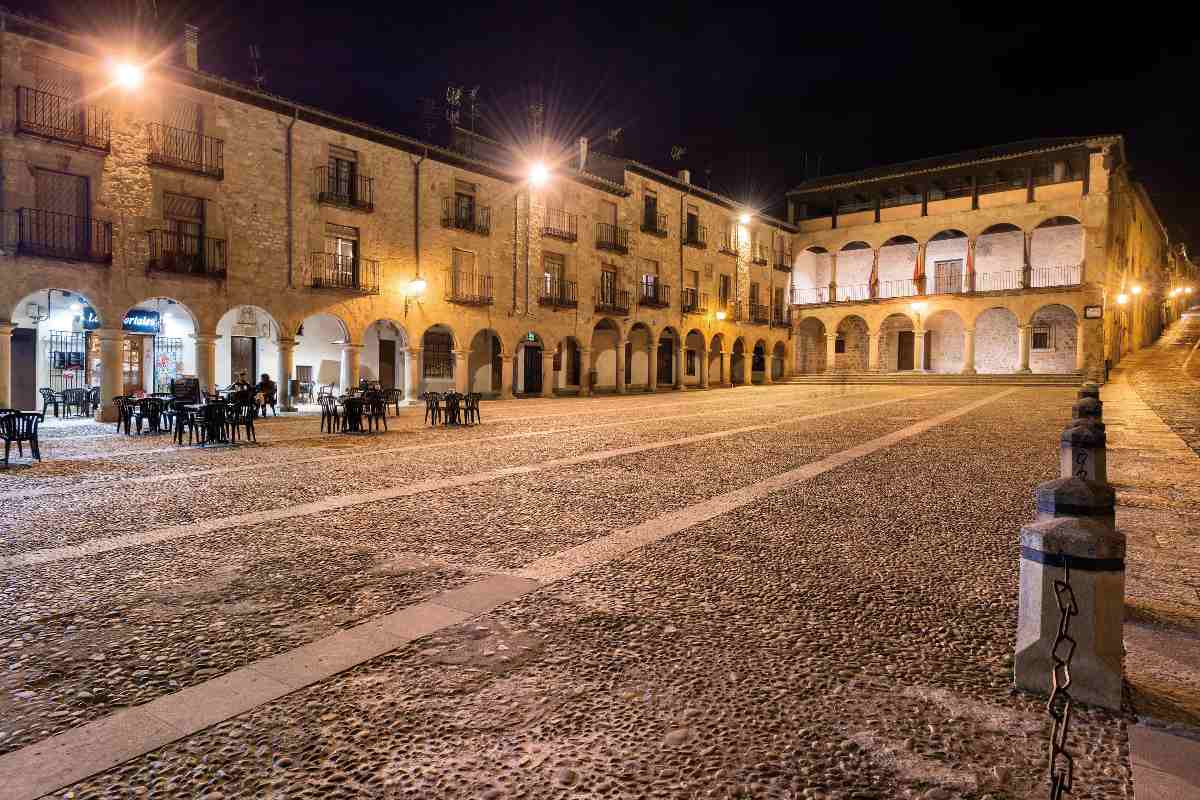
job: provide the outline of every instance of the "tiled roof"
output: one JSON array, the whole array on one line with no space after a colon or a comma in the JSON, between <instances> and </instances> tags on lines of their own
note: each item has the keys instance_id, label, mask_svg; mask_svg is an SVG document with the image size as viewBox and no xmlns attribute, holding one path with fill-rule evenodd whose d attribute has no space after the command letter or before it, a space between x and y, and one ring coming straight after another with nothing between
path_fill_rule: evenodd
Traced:
<instances>
[{"instance_id":1,"label":"tiled roof","mask_svg":"<svg viewBox=\"0 0 1200 800\"><path fill-rule=\"evenodd\" d=\"M906 177L995 161L1081 147L1097 147L1114 144L1122 148L1122 138L1118 135L1088 137L1060 137L1035 139L936 156L813 179L803 182L787 193L791 195L821 191L858 184Z\"/></svg>"}]
</instances>

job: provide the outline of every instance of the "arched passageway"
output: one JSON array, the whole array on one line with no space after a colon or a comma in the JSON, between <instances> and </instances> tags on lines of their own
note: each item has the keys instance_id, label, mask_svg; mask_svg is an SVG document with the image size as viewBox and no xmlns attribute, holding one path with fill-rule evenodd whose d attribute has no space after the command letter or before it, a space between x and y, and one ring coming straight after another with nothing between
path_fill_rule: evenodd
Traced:
<instances>
[{"instance_id":1,"label":"arched passageway","mask_svg":"<svg viewBox=\"0 0 1200 800\"><path fill-rule=\"evenodd\" d=\"M727 341L724 335L719 333L713 336L709 344L708 355L708 371L707 376L709 385L728 385L730 379L725 369Z\"/></svg>"},{"instance_id":2,"label":"arched passageway","mask_svg":"<svg viewBox=\"0 0 1200 800\"><path fill-rule=\"evenodd\" d=\"M8 317L0 321L13 323L14 329L11 335L11 353L8 407L29 411L44 410L44 393L99 386L102 378L102 365L99 358L99 338L92 333L102 326L102 316L87 298L75 291L55 288L35 292L21 299Z\"/></svg>"},{"instance_id":3,"label":"arched passageway","mask_svg":"<svg viewBox=\"0 0 1200 800\"><path fill-rule=\"evenodd\" d=\"M751 365L747 363L746 343L739 336L734 342L731 355L730 364L731 382L736 385L742 385L750 382L751 374Z\"/></svg>"},{"instance_id":4,"label":"arched passageway","mask_svg":"<svg viewBox=\"0 0 1200 800\"><path fill-rule=\"evenodd\" d=\"M454 391L457 386L457 370L461 367L456 361L455 349L457 344L453 331L446 325L438 324L429 327L423 334L421 340L421 351L420 386L415 388L416 396L426 392L440 393Z\"/></svg>"},{"instance_id":5,"label":"arched passageway","mask_svg":"<svg viewBox=\"0 0 1200 800\"><path fill-rule=\"evenodd\" d=\"M388 319L380 319L368 326L363 336L361 362L361 378L373 383L377 382L383 390L401 389L406 399L412 399L412 391L408 384L409 371L408 366L410 342L406 330L399 322Z\"/></svg>"},{"instance_id":6,"label":"arched passageway","mask_svg":"<svg viewBox=\"0 0 1200 800\"><path fill-rule=\"evenodd\" d=\"M635 323L630 330L629 336L626 344L626 387L653 391L654 385L650 380L651 363L653 362L651 348L657 346L651 339L651 330L643 323Z\"/></svg>"},{"instance_id":7,"label":"arched passageway","mask_svg":"<svg viewBox=\"0 0 1200 800\"><path fill-rule=\"evenodd\" d=\"M858 372L866 372L869 366L869 329L866 322L859 315L849 315L839 322L836 333L834 369L839 371Z\"/></svg>"},{"instance_id":8,"label":"arched passageway","mask_svg":"<svg viewBox=\"0 0 1200 800\"><path fill-rule=\"evenodd\" d=\"M692 329L686 334L684 348L684 367L683 382L684 386L700 387L706 383L705 376L707 365L707 358L706 345L703 333L696 329Z\"/></svg>"},{"instance_id":9,"label":"arched passageway","mask_svg":"<svg viewBox=\"0 0 1200 800\"><path fill-rule=\"evenodd\" d=\"M960 316L952 310L940 310L930 315L925 321L924 326L926 334L927 363L929 371L937 373L959 373L963 371L965 354L965 327Z\"/></svg>"},{"instance_id":10,"label":"arched passageway","mask_svg":"<svg viewBox=\"0 0 1200 800\"><path fill-rule=\"evenodd\" d=\"M1031 372L1045 374L1064 374L1076 371L1079 367L1078 317L1071 308L1057 303L1040 307L1032 317L1029 331L1030 343L1030 356L1029 363Z\"/></svg>"},{"instance_id":11,"label":"arched passageway","mask_svg":"<svg viewBox=\"0 0 1200 800\"><path fill-rule=\"evenodd\" d=\"M467 391L497 397L501 391L503 376L503 351L502 340L496 332L490 329L484 329L476 333L472 338L467 355Z\"/></svg>"},{"instance_id":12,"label":"arched passageway","mask_svg":"<svg viewBox=\"0 0 1200 800\"><path fill-rule=\"evenodd\" d=\"M547 368L552 364L552 354L547 353L544 341L537 333L530 331L520 338L515 348L514 361L514 394L532 396L551 395L553 388L553 371Z\"/></svg>"},{"instance_id":13,"label":"arched passageway","mask_svg":"<svg viewBox=\"0 0 1200 800\"><path fill-rule=\"evenodd\" d=\"M624 389L624 375L625 349L619 325L611 318L603 318L597 322L592 332L590 374L594 376L593 391L614 392Z\"/></svg>"},{"instance_id":14,"label":"arched passageway","mask_svg":"<svg viewBox=\"0 0 1200 800\"><path fill-rule=\"evenodd\" d=\"M579 342L572 336L567 336L559 342L554 359L555 390L567 393L577 393L580 389L584 374L581 349Z\"/></svg>"},{"instance_id":15,"label":"arched passageway","mask_svg":"<svg viewBox=\"0 0 1200 800\"><path fill-rule=\"evenodd\" d=\"M891 314L880 325L880 371L885 372L902 372L917 370L919 350L916 345L915 330L912 320L904 314Z\"/></svg>"},{"instance_id":16,"label":"arched passageway","mask_svg":"<svg viewBox=\"0 0 1200 800\"><path fill-rule=\"evenodd\" d=\"M818 319L814 317L805 317L796 328L796 354L797 362L795 366L797 374L819 374L826 371L826 330L824 324Z\"/></svg>"},{"instance_id":17,"label":"arched passageway","mask_svg":"<svg viewBox=\"0 0 1200 800\"><path fill-rule=\"evenodd\" d=\"M767 349L765 341L760 340L755 343L753 348L751 360L751 383L764 383L767 369Z\"/></svg>"},{"instance_id":18,"label":"arched passageway","mask_svg":"<svg viewBox=\"0 0 1200 800\"><path fill-rule=\"evenodd\" d=\"M1008 309L996 307L984 311L975 318L975 363L977 373L1010 374L1017 371L1019 363L1019 323L1017 317Z\"/></svg>"},{"instance_id":19,"label":"arched passageway","mask_svg":"<svg viewBox=\"0 0 1200 800\"><path fill-rule=\"evenodd\" d=\"M656 387L672 387L677 385L678 369L680 365L677 364L680 340L678 332L673 327L667 327L660 332L657 351Z\"/></svg>"},{"instance_id":20,"label":"arched passageway","mask_svg":"<svg viewBox=\"0 0 1200 800\"><path fill-rule=\"evenodd\" d=\"M280 331L278 323L266 310L256 306L242 305L230 309L219 320L216 329L214 384L219 387L227 387L244 373L248 382L255 383L251 378L265 372L278 384L281 376L279 343ZM336 384L341 355L340 346L316 341L327 337L323 327L328 326L328 337L346 341L345 326L336 317L314 323L321 332L310 337L311 350L304 352L304 357L315 358L331 352L334 359L330 382ZM301 335L296 337L296 363L311 366L315 375L320 365L315 360L301 361Z\"/></svg>"},{"instance_id":21,"label":"arched passageway","mask_svg":"<svg viewBox=\"0 0 1200 800\"><path fill-rule=\"evenodd\" d=\"M770 373L774 382L783 378L786 362L786 345L782 342L777 342L774 347L772 352L771 367Z\"/></svg>"}]
</instances>

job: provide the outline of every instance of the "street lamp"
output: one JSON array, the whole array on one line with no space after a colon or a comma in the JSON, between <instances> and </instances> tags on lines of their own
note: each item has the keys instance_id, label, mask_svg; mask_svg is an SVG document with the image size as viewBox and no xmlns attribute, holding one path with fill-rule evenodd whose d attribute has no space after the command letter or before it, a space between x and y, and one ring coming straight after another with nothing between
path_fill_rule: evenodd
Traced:
<instances>
[{"instance_id":1,"label":"street lamp","mask_svg":"<svg viewBox=\"0 0 1200 800\"><path fill-rule=\"evenodd\" d=\"M112 75L115 83L127 91L134 91L142 85L144 78L144 72L141 67L129 62L112 62L111 69Z\"/></svg>"},{"instance_id":2,"label":"street lamp","mask_svg":"<svg viewBox=\"0 0 1200 800\"><path fill-rule=\"evenodd\" d=\"M1125 305L1128 300L1128 296L1122 293L1117 296L1116 301L1119 305Z\"/></svg>"},{"instance_id":3,"label":"street lamp","mask_svg":"<svg viewBox=\"0 0 1200 800\"><path fill-rule=\"evenodd\" d=\"M715 318L719 321L724 321L726 318L726 312L723 310L718 310L715 314Z\"/></svg>"},{"instance_id":4,"label":"street lamp","mask_svg":"<svg viewBox=\"0 0 1200 800\"><path fill-rule=\"evenodd\" d=\"M549 170L545 164L539 161L533 164L530 169L528 179L531 186L536 187L540 187L548 181L549 177Z\"/></svg>"},{"instance_id":5,"label":"street lamp","mask_svg":"<svg viewBox=\"0 0 1200 800\"><path fill-rule=\"evenodd\" d=\"M747 212L743 212L739 218L739 222L743 225L747 225L751 222L752 218L751 214Z\"/></svg>"},{"instance_id":6,"label":"street lamp","mask_svg":"<svg viewBox=\"0 0 1200 800\"><path fill-rule=\"evenodd\" d=\"M1143 288L1138 284L1134 284L1131 288L1132 294L1136 296L1141 294Z\"/></svg>"}]
</instances>

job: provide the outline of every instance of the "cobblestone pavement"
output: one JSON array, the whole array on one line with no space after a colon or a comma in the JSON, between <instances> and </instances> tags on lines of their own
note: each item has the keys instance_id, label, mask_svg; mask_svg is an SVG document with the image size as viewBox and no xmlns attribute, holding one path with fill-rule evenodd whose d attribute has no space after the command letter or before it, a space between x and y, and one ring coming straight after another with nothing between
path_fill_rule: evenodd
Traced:
<instances>
[{"instance_id":1,"label":"cobblestone pavement","mask_svg":"<svg viewBox=\"0 0 1200 800\"><path fill-rule=\"evenodd\" d=\"M1139 354L1132 365L1126 368L1129 380L1138 394L1172 430L1200 455L1200 307L1196 307L1171 328L1152 353Z\"/></svg>"},{"instance_id":2,"label":"cobblestone pavement","mask_svg":"<svg viewBox=\"0 0 1200 800\"><path fill-rule=\"evenodd\" d=\"M839 390L784 385L711 392L485 404L483 426L430 432L410 410L377 437L318 436L313 416L263 422L257 448L174 448L162 437L122 437L104 431L56 440L48 462L0 474L0 489L15 498L0 534L0 752L14 751L118 710L192 686L487 575L514 570L618 531L691 509L975 402L988 403L747 504L735 505L638 550L575 570L530 594L54 793L52 797L428 797L1015 798L1041 794L1048 728L1041 700L1010 689L1016 607L1017 529L1032 517L1032 487L1057 473L1057 440L1074 397L1070 390L894 387ZM1123 717L1081 708L1074 726L1077 797L1128 797L1130 771ZM246 523L245 514L262 511L272 519Z\"/></svg>"}]
</instances>

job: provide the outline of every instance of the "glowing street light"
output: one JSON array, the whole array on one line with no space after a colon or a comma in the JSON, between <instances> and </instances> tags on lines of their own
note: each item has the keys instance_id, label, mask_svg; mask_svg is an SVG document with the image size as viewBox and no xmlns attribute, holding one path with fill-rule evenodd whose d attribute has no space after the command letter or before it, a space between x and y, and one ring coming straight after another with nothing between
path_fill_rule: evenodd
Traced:
<instances>
[{"instance_id":1,"label":"glowing street light","mask_svg":"<svg viewBox=\"0 0 1200 800\"><path fill-rule=\"evenodd\" d=\"M114 80L117 85L128 91L136 90L141 86L144 80L144 72L142 68L129 62L114 62L111 67Z\"/></svg>"},{"instance_id":2,"label":"glowing street light","mask_svg":"<svg viewBox=\"0 0 1200 800\"><path fill-rule=\"evenodd\" d=\"M406 294L411 297L419 297L424 293L427 287L427 283L426 280L418 276L408 283L406 290Z\"/></svg>"},{"instance_id":3,"label":"glowing street light","mask_svg":"<svg viewBox=\"0 0 1200 800\"><path fill-rule=\"evenodd\" d=\"M739 222L743 225L748 225L752 219L752 215L747 212L743 212L739 218Z\"/></svg>"},{"instance_id":4,"label":"glowing street light","mask_svg":"<svg viewBox=\"0 0 1200 800\"><path fill-rule=\"evenodd\" d=\"M724 321L726 318L726 312L723 310L718 310L715 314L715 318L719 321Z\"/></svg>"},{"instance_id":5,"label":"glowing street light","mask_svg":"<svg viewBox=\"0 0 1200 800\"><path fill-rule=\"evenodd\" d=\"M1117 296L1116 301L1119 305L1125 305L1128 300L1128 296L1122 293Z\"/></svg>"},{"instance_id":6,"label":"glowing street light","mask_svg":"<svg viewBox=\"0 0 1200 800\"><path fill-rule=\"evenodd\" d=\"M1132 294L1136 296L1141 294L1142 290L1141 286L1135 283L1131 288Z\"/></svg>"},{"instance_id":7,"label":"glowing street light","mask_svg":"<svg viewBox=\"0 0 1200 800\"><path fill-rule=\"evenodd\" d=\"M918 301L911 304L912 309L919 314L923 312L927 307L927 303Z\"/></svg>"},{"instance_id":8,"label":"glowing street light","mask_svg":"<svg viewBox=\"0 0 1200 800\"><path fill-rule=\"evenodd\" d=\"M1185 287L1183 290L1185 294L1191 294L1193 290L1192 287L1188 286L1190 287Z\"/></svg>"},{"instance_id":9,"label":"glowing street light","mask_svg":"<svg viewBox=\"0 0 1200 800\"><path fill-rule=\"evenodd\" d=\"M549 170L545 164L539 161L531 166L528 179L531 186L540 187L548 181L550 175Z\"/></svg>"}]
</instances>

